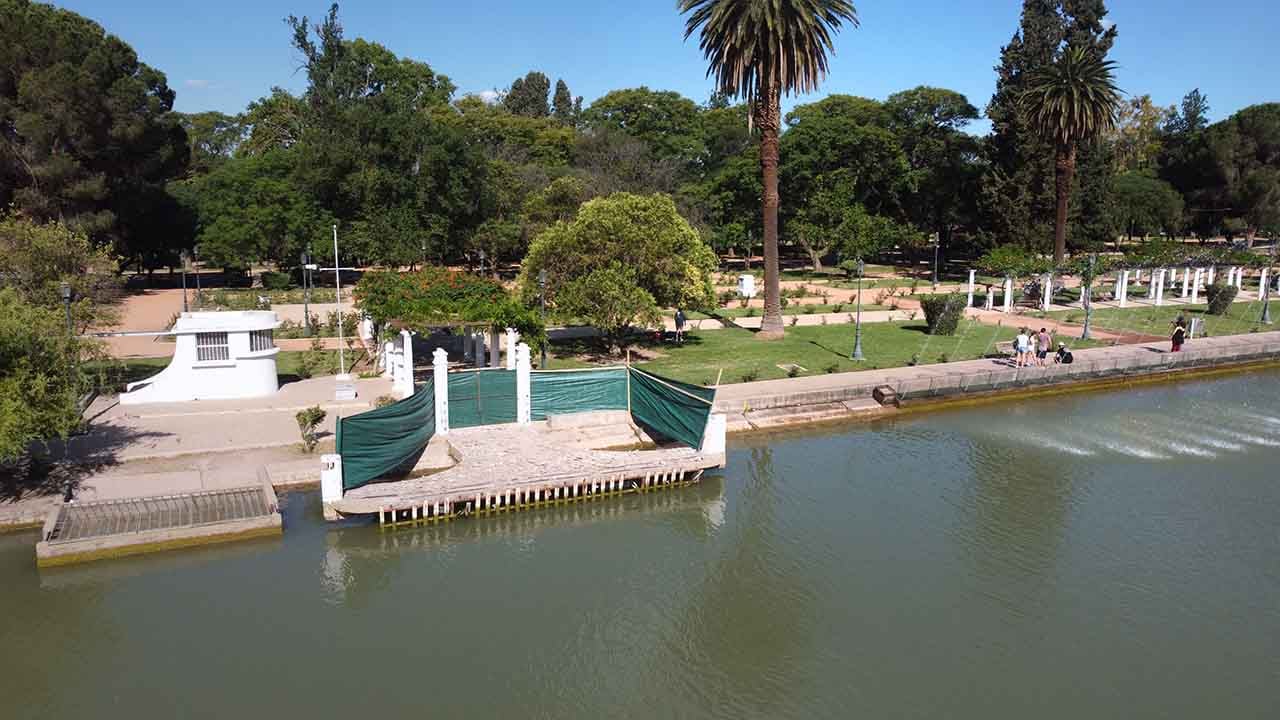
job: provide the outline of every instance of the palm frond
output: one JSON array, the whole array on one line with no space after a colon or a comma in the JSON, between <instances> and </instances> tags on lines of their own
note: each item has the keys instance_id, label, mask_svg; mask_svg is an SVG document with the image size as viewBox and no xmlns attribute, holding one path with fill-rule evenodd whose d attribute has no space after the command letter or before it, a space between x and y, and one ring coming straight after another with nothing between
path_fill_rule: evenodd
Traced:
<instances>
[{"instance_id":1,"label":"palm frond","mask_svg":"<svg viewBox=\"0 0 1280 720\"><path fill-rule=\"evenodd\" d=\"M1114 63L1103 59L1084 47L1067 47L1056 62L1033 73L1021 101L1029 121L1042 136L1060 146L1071 146L1078 142L1114 128L1121 94L1114 81Z\"/></svg>"},{"instance_id":2,"label":"palm frond","mask_svg":"<svg viewBox=\"0 0 1280 720\"><path fill-rule=\"evenodd\" d=\"M708 63L708 77L714 76L717 90L753 103L766 88L773 87L786 94L801 94L815 91L829 70L829 54L834 54L833 38L844 23L858 27L857 11L849 0L677 0L680 13L687 14L685 39L699 32L699 45Z\"/></svg>"}]
</instances>

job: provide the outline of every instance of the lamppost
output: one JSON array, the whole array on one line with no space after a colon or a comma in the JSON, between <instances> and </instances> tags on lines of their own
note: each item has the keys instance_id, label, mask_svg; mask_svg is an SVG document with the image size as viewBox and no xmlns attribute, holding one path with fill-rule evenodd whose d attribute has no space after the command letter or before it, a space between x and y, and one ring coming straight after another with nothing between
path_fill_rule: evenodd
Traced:
<instances>
[{"instance_id":1,"label":"lamppost","mask_svg":"<svg viewBox=\"0 0 1280 720\"><path fill-rule=\"evenodd\" d=\"M933 233L934 249L934 259L932 284L935 291L939 283L939 262L940 234L938 233Z\"/></svg>"},{"instance_id":2,"label":"lamppost","mask_svg":"<svg viewBox=\"0 0 1280 720\"><path fill-rule=\"evenodd\" d=\"M857 263L858 284L857 291L857 300L855 326L855 344L852 356L852 360L857 361L863 361L863 356L861 338L861 300L862 282L864 270L864 262L860 257Z\"/></svg>"},{"instance_id":3,"label":"lamppost","mask_svg":"<svg viewBox=\"0 0 1280 720\"><path fill-rule=\"evenodd\" d=\"M187 271L189 260L189 256L186 250L180 252L183 295L183 300L182 309L183 313L187 313L189 309L188 304L187 277Z\"/></svg>"},{"instance_id":4,"label":"lamppost","mask_svg":"<svg viewBox=\"0 0 1280 720\"><path fill-rule=\"evenodd\" d=\"M309 276L311 264L311 259L308 251L303 251L300 256L304 294L304 324L306 337L311 337L312 333L309 310L310 289Z\"/></svg>"},{"instance_id":5,"label":"lamppost","mask_svg":"<svg viewBox=\"0 0 1280 720\"><path fill-rule=\"evenodd\" d=\"M540 292L541 318L545 333L546 321L546 307L545 296L547 280L547 274L545 269L541 269L538 275L538 281ZM548 351L549 337L543 341L542 349L540 369L544 370L548 369Z\"/></svg>"},{"instance_id":6,"label":"lamppost","mask_svg":"<svg viewBox=\"0 0 1280 720\"><path fill-rule=\"evenodd\" d=\"M71 287L68 283L62 282L60 288L60 292L65 307L68 337L74 337L74 333L73 326L71 309L72 291Z\"/></svg>"},{"instance_id":7,"label":"lamppost","mask_svg":"<svg viewBox=\"0 0 1280 720\"><path fill-rule=\"evenodd\" d=\"M197 288L196 301L197 307L202 307L202 296L199 267L199 246L198 244L193 247L194 260L193 269L195 275Z\"/></svg>"}]
</instances>

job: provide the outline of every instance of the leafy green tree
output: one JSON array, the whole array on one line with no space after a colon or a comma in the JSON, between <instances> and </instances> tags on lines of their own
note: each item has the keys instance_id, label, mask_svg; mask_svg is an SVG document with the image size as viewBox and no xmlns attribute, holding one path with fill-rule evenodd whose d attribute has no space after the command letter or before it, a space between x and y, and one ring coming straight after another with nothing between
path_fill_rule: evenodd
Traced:
<instances>
[{"instance_id":1,"label":"leafy green tree","mask_svg":"<svg viewBox=\"0 0 1280 720\"><path fill-rule=\"evenodd\" d=\"M754 123L759 129L763 193L762 203L765 270L765 308L760 337L780 337L785 333L781 313L778 256L778 166L781 117L780 101L782 94L814 92L828 70L828 53L834 52L833 35L846 22L856 27L858 20L853 4L847 0L679 0L678 9L687 16L685 38L700 31L700 48L709 64L709 75L714 75L717 92L744 98L751 107Z\"/></svg>"},{"instance_id":2,"label":"leafy green tree","mask_svg":"<svg viewBox=\"0 0 1280 720\"><path fill-rule=\"evenodd\" d=\"M105 249L94 246L84 232L61 223L37 224L24 216L0 216L0 286L14 290L23 302L61 312L63 307L61 287L64 283L71 289L73 318L79 332L95 325L109 324L115 319L114 304L119 298L122 286L115 261Z\"/></svg>"},{"instance_id":3,"label":"leafy green tree","mask_svg":"<svg viewBox=\"0 0 1280 720\"><path fill-rule=\"evenodd\" d=\"M186 133L189 144L190 158L187 169L190 176L206 174L233 156L245 135L244 127L241 118L214 111L193 114L173 113Z\"/></svg>"},{"instance_id":4,"label":"leafy green tree","mask_svg":"<svg viewBox=\"0 0 1280 720\"><path fill-rule=\"evenodd\" d=\"M896 221L886 216L869 214L862 205L854 205L845 212L835 233L841 239L838 250L842 268L849 272L855 267L858 260L866 260L887 249L894 247L908 248L922 246L927 240L921 232L909 224Z\"/></svg>"},{"instance_id":5,"label":"leafy green tree","mask_svg":"<svg viewBox=\"0 0 1280 720\"><path fill-rule=\"evenodd\" d=\"M591 195L601 196L622 192L642 194L655 192L672 193L676 191L685 172L685 164L680 160L653 152L645 142L617 129L605 128L579 135L574 148L575 168L580 171Z\"/></svg>"},{"instance_id":6,"label":"leafy green tree","mask_svg":"<svg viewBox=\"0 0 1280 720\"><path fill-rule=\"evenodd\" d=\"M565 175L550 182L545 188L529 194L525 199L522 209L522 221L526 235L531 238L557 222L565 222L572 221L582 203L589 199L587 188L581 179L572 175Z\"/></svg>"},{"instance_id":7,"label":"leafy green tree","mask_svg":"<svg viewBox=\"0 0 1280 720\"><path fill-rule=\"evenodd\" d=\"M1156 106L1149 95L1144 94L1121 104L1118 109L1116 127L1106 138L1113 150L1113 158L1117 172L1133 172L1154 169L1164 147L1164 129L1176 113L1172 107L1167 108Z\"/></svg>"},{"instance_id":8,"label":"leafy green tree","mask_svg":"<svg viewBox=\"0 0 1280 720\"><path fill-rule=\"evenodd\" d=\"M537 71L530 71L525 77L514 80L502 101L506 109L513 114L537 118L547 118L550 114L550 108L548 104L548 94L550 90L550 81L546 75Z\"/></svg>"},{"instance_id":9,"label":"leafy green tree","mask_svg":"<svg viewBox=\"0 0 1280 720\"><path fill-rule=\"evenodd\" d=\"M83 231L96 243L113 242L119 255L132 256L138 247L167 242L145 222L153 219L138 211L156 207L147 195L163 189L164 182L183 173L188 156L187 140L177 117L171 112L174 96L163 74L141 62L132 48L97 24L72 12L25 0L0 0L0 115L0 209L12 206L38 221L58 220Z\"/></svg>"},{"instance_id":10,"label":"leafy green tree","mask_svg":"<svg viewBox=\"0 0 1280 720\"><path fill-rule=\"evenodd\" d=\"M1183 210L1183 197L1168 183L1148 173L1130 172L1115 177L1113 188L1118 218L1126 234L1131 241L1135 235L1143 237L1155 233L1163 232L1170 237L1174 237L1182 220Z\"/></svg>"},{"instance_id":11,"label":"leafy green tree","mask_svg":"<svg viewBox=\"0 0 1280 720\"><path fill-rule=\"evenodd\" d=\"M80 423L79 397L88 387L88 379L80 359L84 342L68 335L63 314L59 309L43 307L24 301L16 288L0 287L0 462L11 461L24 456L32 442L58 437L67 437Z\"/></svg>"},{"instance_id":12,"label":"leafy green tree","mask_svg":"<svg viewBox=\"0 0 1280 720\"><path fill-rule=\"evenodd\" d=\"M632 327L660 325L661 317L653 296L640 286L635 269L613 262L606 267L593 270L584 276L569 281L558 291L556 305L562 313L581 319L598 330L611 348L616 349L623 345L625 336Z\"/></svg>"},{"instance_id":13,"label":"leafy green tree","mask_svg":"<svg viewBox=\"0 0 1280 720\"><path fill-rule=\"evenodd\" d=\"M1199 194L1221 207L1231 208L1227 215L1237 221L1250 245L1260 229L1280 225L1280 102L1249 106L1219 123L1212 125L1204 133L1204 141L1210 161L1210 181Z\"/></svg>"},{"instance_id":14,"label":"leafy green tree","mask_svg":"<svg viewBox=\"0 0 1280 720\"><path fill-rule=\"evenodd\" d=\"M584 111L583 122L588 128L618 130L642 141L655 153L664 158L673 158L684 163L694 163L701 160L706 151L700 131L698 106L691 100L671 91L656 91L643 87L611 91L595 101Z\"/></svg>"},{"instance_id":15,"label":"leafy green tree","mask_svg":"<svg viewBox=\"0 0 1280 720\"><path fill-rule=\"evenodd\" d=\"M1055 217L1054 261L1060 264L1065 258L1068 212L1079 144L1094 138L1114 128L1116 109L1119 103L1119 91L1114 84L1113 63L1102 59L1086 47L1067 47L1057 62L1034 73L1024 99L1028 119L1044 139L1052 141L1055 149L1055 181L1057 205Z\"/></svg>"},{"instance_id":16,"label":"leafy green tree","mask_svg":"<svg viewBox=\"0 0 1280 720\"><path fill-rule=\"evenodd\" d=\"M715 300L710 277L717 265L716 257L685 219L681 217L670 197L658 194L647 196L620 193L608 197L594 199L582 205L574 221L557 223L536 237L523 264L519 282L524 298L531 303L539 294L539 272L547 271L547 299L555 303L558 291L574 280L617 263L634 271L638 286L648 292L660 307L709 308Z\"/></svg>"},{"instance_id":17,"label":"leafy green tree","mask_svg":"<svg viewBox=\"0 0 1280 720\"><path fill-rule=\"evenodd\" d=\"M273 150L287 150L294 147L302 135L307 107L301 99L278 87L274 87L270 95L251 102L239 119L244 136L236 148L237 153L243 155L261 155Z\"/></svg>"},{"instance_id":18,"label":"leafy green tree","mask_svg":"<svg viewBox=\"0 0 1280 720\"><path fill-rule=\"evenodd\" d=\"M537 118L513 114L500 105L491 105L474 96L467 96L455 102L458 116L444 116L441 120L452 123L461 129L472 143L479 144L487 158L523 165L535 165L547 168L562 168L567 166L574 155L576 136L574 129L549 118Z\"/></svg>"}]
</instances>

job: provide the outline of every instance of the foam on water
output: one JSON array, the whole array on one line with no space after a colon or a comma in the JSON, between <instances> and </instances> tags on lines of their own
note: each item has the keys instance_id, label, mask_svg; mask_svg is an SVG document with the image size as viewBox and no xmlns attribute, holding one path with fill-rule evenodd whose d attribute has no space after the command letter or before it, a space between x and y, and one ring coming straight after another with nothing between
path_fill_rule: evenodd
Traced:
<instances>
[{"instance_id":1,"label":"foam on water","mask_svg":"<svg viewBox=\"0 0 1280 720\"><path fill-rule=\"evenodd\" d=\"M1092 456L1096 454L1093 450L1068 444L1045 434L1023 430L1011 433L1007 436L1011 439L1026 445L1045 448L1077 456Z\"/></svg>"}]
</instances>

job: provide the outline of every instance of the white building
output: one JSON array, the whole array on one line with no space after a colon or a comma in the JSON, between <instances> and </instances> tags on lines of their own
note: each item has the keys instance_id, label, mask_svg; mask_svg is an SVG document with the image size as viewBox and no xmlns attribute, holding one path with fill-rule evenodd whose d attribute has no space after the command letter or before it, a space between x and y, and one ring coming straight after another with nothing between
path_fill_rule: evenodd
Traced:
<instances>
[{"instance_id":1,"label":"white building","mask_svg":"<svg viewBox=\"0 0 1280 720\"><path fill-rule=\"evenodd\" d=\"M274 345L273 330L280 325L276 313L268 311L183 312L172 329L176 345L170 364L160 373L145 380L130 383L119 399L123 405L201 400L251 398L271 395L278 391L276 356L279 350Z\"/></svg>"}]
</instances>

